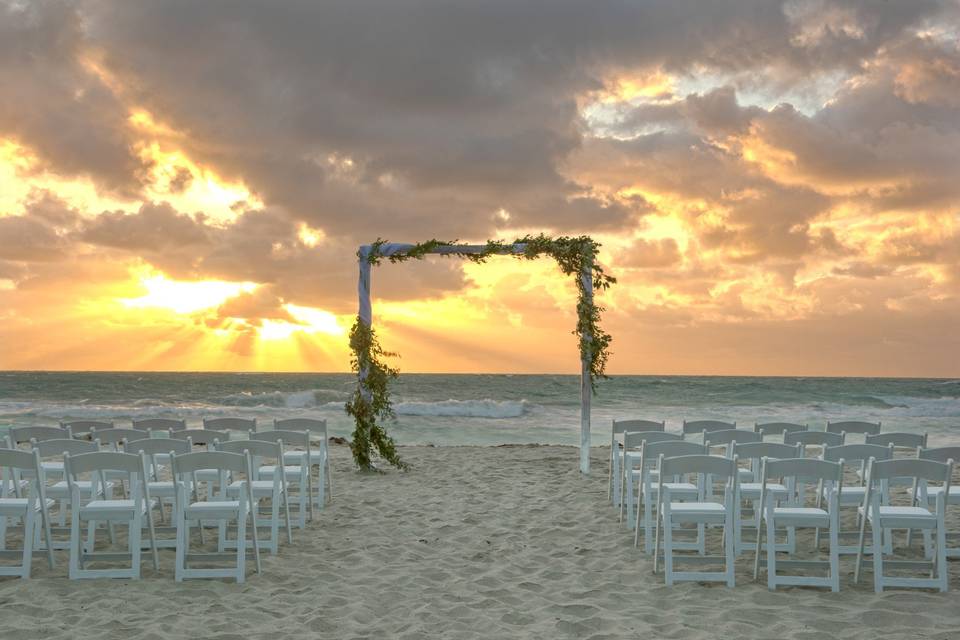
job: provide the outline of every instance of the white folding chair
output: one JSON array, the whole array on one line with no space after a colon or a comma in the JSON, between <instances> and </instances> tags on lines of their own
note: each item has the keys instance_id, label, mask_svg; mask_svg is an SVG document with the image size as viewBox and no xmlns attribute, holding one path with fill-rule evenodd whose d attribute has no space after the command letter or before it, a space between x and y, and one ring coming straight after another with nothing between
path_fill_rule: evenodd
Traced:
<instances>
[{"instance_id":1,"label":"white folding chair","mask_svg":"<svg viewBox=\"0 0 960 640\"><path fill-rule=\"evenodd\" d=\"M292 501L292 497L289 493L292 489L296 489L297 520L298 528L302 529L306 526L307 516L311 522L314 517L314 510L312 475L311 471L313 456L310 440L310 433L305 431L274 430L250 434L251 439L281 443L285 447L289 445L300 449L305 454L298 457L296 464L291 464L285 454L283 467L286 485L285 489L287 502ZM273 480L278 465L258 465L256 472L257 477L267 480Z\"/></svg>"},{"instance_id":2,"label":"white folding chair","mask_svg":"<svg viewBox=\"0 0 960 640\"><path fill-rule=\"evenodd\" d=\"M761 503L763 483L756 481L761 478L762 459L786 459L802 457L802 446L762 441L746 443L734 442L727 450L727 457L736 456L741 463L745 462L749 464L751 473L750 478L744 482L744 474L740 475L737 500L738 512L741 512L743 502L750 502L752 510L751 518L740 518L735 534L735 552L738 557L749 548L743 540L743 528L751 528L758 532L761 526ZM795 549L795 530L787 527L787 543L777 543L777 550L793 553ZM767 483L767 492L785 496L794 488L775 483Z\"/></svg>"},{"instance_id":3,"label":"white folding chair","mask_svg":"<svg viewBox=\"0 0 960 640\"><path fill-rule=\"evenodd\" d=\"M697 420L691 421L683 420L681 432L685 437L700 434L704 434L708 432L735 429L737 429L736 422L728 422L716 420Z\"/></svg>"},{"instance_id":4,"label":"white folding chair","mask_svg":"<svg viewBox=\"0 0 960 640\"><path fill-rule=\"evenodd\" d=\"M180 431L174 431L170 433L171 438L191 441L193 452L212 451L216 450L216 445L220 442L225 442L229 440L230 432L208 429L189 429ZM219 470L212 469L208 470L200 469L191 474L191 479L194 484L192 488L193 492L199 496L201 487L205 488L208 498L214 495L222 488L217 485L220 478Z\"/></svg>"},{"instance_id":5,"label":"white folding chair","mask_svg":"<svg viewBox=\"0 0 960 640\"><path fill-rule=\"evenodd\" d=\"M761 434L762 438L774 437L778 437L782 440L783 434L791 432L809 431L809 425L805 424L785 422L764 422L766 423L757 422L754 426L754 430Z\"/></svg>"},{"instance_id":6,"label":"white folding chair","mask_svg":"<svg viewBox=\"0 0 960 640\"><path fill-rule=\"evenodd\" d=\"M250 431L256 431L257 423L255 418L250 419L233 417L222 417L218 418L203 418L202 423L203 429L217 431L222 431L226 432L233 431L242 431L245 435Z\"/></svg>"},{"instance_id":7,"label":"white folding chair","mask_svg":"<svg viewBox=\"0 0 960 640\"><path fill-rule=\"evenodd\" d=\"M52 570L54 566L48 511L49 502L45 495L38 453L13 449L0 449L0 559L19 558L20 565L0 564L0 576L18 576L22 579L30 579L35 543L42 528L46 542L46 553L49 566ZM22 546L20 550L6 549L6 538L11 518L17 520L23 525ZM19 478L26 476L27 486L20 485Z\"/></svg>"},{"instance_id":8,"label":"white folding chair","mask_svg":"<svg viewBox=\"0 0 960 640\"><path fill-rule=\"evenodd\" d=\"M665 421L660 422L642 419L612 419L609 464L608 489L608 500L617 507L622 506L622 480L623 476L621 446L620 440L626 432L665 432Z\"/></svg>"},{"instance_id":9,"label":"white folding chair","mask_svg":"<svg viewBox=\"0 0 960 640\"><path fill-rule=\"evenodd\" d=\"M233 578L239 583L244 582L246 573L246 555L251 546L247 544L247 519L249 518L250 532L257 574L261 571L258 537L251 507L254 503L251 484L247 482L252 476L252 463L249 455L220 451L202 451L172 457L172 464L177 490L175 517L177 529L177 539L175 569L175 580L179 582L188 578ZM224 530L230 522L235 522L237 539L245 542L237 545L236 555L226 554L218 543L218 553L190 553L190 530L192 521L218 521ZM209 500L193 500L189 498L188 482L195 472L212 469L217 471L220 476L219 486L223 488L221 495ZM226 491L230 478L237 479L236 474L245 476L242 489L234 499L228 499ZM191 562L209 563L228 559L235 556L235 567L195 568L190 566Z\"/></svg>"},{"instance_id":10,"label":"white folding chair","mask_svg":"<svg viewBox=\"0 0 960 640\"><path fill-rule=\"evenodd\" d=\"M708 454L727 455L731 444L740 444L758 442L762 441L762 433L745 429L725 429L723 430L707 431L703 432L703 440ZM754 480L753 469L745 469L741 467L738 471L740 482L750 482ZM713 486L708 477L707 489L708 497L712 496ZM715 451L716 448L722 448L722 451Z\"/></svg>"},{"instance_id":11,"label":"white folding chair","mask_svg":"<svg viewBox=\"0 0 960 640\"><path fill-rule=\"evenodd\" d=\"M872 444L845 444L838 446L824 448L821 459L832 462L841 462L845 468L853 466L857 471L858 478L864 478L866 466L871 458L879 460L890 460L893 456L893 448ZM853 507L858 509L857 530L847 531L840 529L838 535L841 542L838 548L841 555L857 554L858 550L857 544L842 544L843 540L852 537L856 538L859 528L860 507L863 503L867 490L866 485L862 483L858 485L844 485L839 495L839 508ZM882 503L886 505L889 501L889 488L886 480L878 486L877 492ZM831 489L825 486L819 486L816 504L819 508ZM887 531L884 535L885 547L889 553L892 549L891 532ZM819 544L819 535L815 535L816 543Z\"/></svg>"},{"instance_id":12,"label":"white folding chair","mask_svg":"<svg viewBox=\"0 0 960 640\"><path fill-rule=\"evenodd\" d=\"M801 444L803 457L821 457L824 447L831 446L838 446L844 444L844 433L830 433L823 431L784 431L783 436L783 443L792 445ZM798 478L796 488L797 498L800 503L806 503L806 484L816 484L815 480L806 481L802 478Z\"/></svg>"},{"instance_id":13,"label":"white folding chair","mask_svg":"<svg viewBox=\"0 0 960 640\"><path fill-rule=\"evenodd\" d=\"M918 459L929 460L945 463L951 460L960 460L960 446L945 447L922 449L918 452ZM917 488L919 504L928 508L935 507L938 498L942 496L945 490L943 486L929 487L927 481L920 479ZM960 531L955 532L945 531L945 553L947 557L960 557L960 546L949 546L950 543L960 544ZM945 501L945 507L960 505L960 486L955 486L951 483ZM925 558L930 559L934 556L929 532L924 532L924 540ZM908 547L910 544L910 538L908 534Z\"/></svg>"},{"instance_id":14,"label":"white folding chair","mask_svg":"<svg viewBox=\"0 0 960 640\"><path fill-rule=\"evenodd\" d=\"M311 443L310 453L311 469L316 467L318 471L314 494L315 506L321 510L325 507L325 503L331 501L333 496L332 471L329 457L327 423L325 419L302 418L292 418L288 419L274 420L274 431L306 432L310 435ZM292 465L301 465L301 458L307 455L307 451L300 449L289 450L285 449L285 464ZM285 446L298 446L292 443L284 442Z\"/></svg>"},{"instance_id":15,"label":"white folding chair","mask_svg":"<svg viewBox=\"0 0 960 640\"><path fill-rule=\"evenodd\" d=\"M853 434L862 435L875 435L881 433L881 422L874 423L866 421L861 421L851 420L849 421L827 422L826 428L826 432L831 433L844 434L844 441L846 442L846 436Z\"/></svg>"},{"instance_id":16,"label":"white folding chair","mask_svg":"<svg viewBox=\"0 0 960 640\"><path fill-rule=\"evenodd\" d=\"M283 526L287 534L288 544L292 544L289 503L286 474L281 473L273 474L271 479L261 479L258 470L270 465L273 470L281 465L284 453L282 440L238 440L220 443L219 450L223 451L250 455L252 460L252 478L248 484L252 488L250 508L254 516L254 526L269 529L270 536L266 544L272 555L276 554L279 548L280 508L283 507ZM227 497L232 499L237 497L247 489L247 481L236 480L227 485ZM265 521L259 517L262 512L260 502L269 500L270 518ZM239 542L239 538L231 541L225 537L219 542L222 548L234 548ZM261 546L266 542L261 538Z\"/></svg>"},{"instance_id":17,"label":"white folding chair","mask_svg":"<svg viewBox=\"0 0 960 640\"><path fill-rule=\"evenodd\" d=\"M141 537L144 515L146 518L149 544L155 570L160 570L148 490L145 460L142 456L120 452L98 451L65 457L65 470L71 493L71 516L70 579L101 578L114 578L139 579L141 570ZM126 553L95 552L96 525L99 521L126 523L128 527L128 549ZM100 483L103 476L110 471L124 473L131 490L127 499L100 498L101 492ZM87 562L115 561L130 558L130 568L86 569ZM88 474L92 486L90 493L92 499L82 501L79 483ZM87 523L87 545L82 544L82 524Z\"/></svg>"},{"instance_id":18,"label":"white folding chair","mask_svg":"<svg viewBox=\"0 0 960 640\"><path fill-rule=\"evenodd\" d=\"M171 469L168 478L164 476L165 468L157 461L160 457L169 464L172 455L183 455L192 452L192 441L172 438L152 438L146 437L132 441L124 441L124 450L128 453L132 453L144 456L147 464L147 488L159 514L161 523L166 523L167 519L164 508L164 501L169 501L171 513L168 524L155 525L155 534L176 534L176 529L173 516L176 500L176 488ZM156 537L157 548L176 548L176 537ZM193 482L187 482L192 492Z\"/></svg>"},{"instance_id":19,"label":"white folding chair","mask_svg":"<svg viewBox=\"0 0 960 640\"><path fill-rule=\"evenodd\" d=\"M811 586L829 587L833 592L839 591L839 497L842 489L843 463L805 458L782 459L776 460L765 458L761 466L762 472L761 506L767 539L766 550L768 589L775 590L778 585ZM779 525L789 529L804 528L827 529L830 545L828 561L814 560L778 560L776 556L778 549L775 541L776 529ZM796 478L814 479L828 490L827 509L797 504L795 497L790 490L782 491L784 487L796 486ZM786 568L828 567L828 576L786 575L777 573L777 565ZM764 527L760 527L758 532L754 570L754 579L758 579Z\"/></svg>"},{"instance_id":20,"label":"white folding chair","mask_svg":"<svg viewBox=\"0 0 960 640\"><path fill-rule=\"evenodd\" d=\"M187 426L185 420L180 419L158 418L148 418L139 420L132 420L132 428L153 433L156 432L169 436L169 432L186 430Z\"/></svg>"},{"instance_id":21,"label":"white folding chair","mask_svg":"<svg viewBox=\"0 0 960 640\"><path fill-rule=\"evenodd\" d=\"M71 529L67 524L71 494L69 480L61 479L65 455L72 456L99 451L100 447L98 440L50 439L32 443L33 449L40 457L41 480L45 488L45 495L58 506L57 513L57 526L51 525L51 532L69 536ZM90 500L94 482L86 480L75 481L83 500ZM101 476L97 487L100 492L97 497L112 497L113 483L107 481ZM70 549L69 539L52 539L53 549ZM112 526L110 531L111 543L114 539ZM49 473L48 468L52 468L55 473Z\"/></svg>"},{"instance_id":22,"label":"white folding chair","mask_svg":"<svg viewBox=\"0 0 960 640\"><path fill-rule=\"evenodd\" d=\"M633 512L636 507L638 498L640 494L639 485L642 476L638 470L642 457L642 445L646 442L683 441L682 434L658 431L642 431L640 432L626 432L622 434L623 442L623 452L616 457L622 461L618 464L622 466L621 476L618 482L620 495L619 502L619 519L621 523L625 521L630 529L634 526ZM648 470L647 474L653 474L653 482L655 483L656 470ZM626 519L623 517L626 511Z\"/></svg>"},{"instance_id":23,"label":"white folding chair","mask_svg":"<svg viewBox=\"0 0 960 640\"><path fill-rule=\"evenodd\" d=\"M31 426L27 427L12 427L8 432L7 437L11 448L23 448L23 444L31 448L34 442L42 442L48 440L58 440L69 439L73 437L69 428L42 426ZM49 479L63 477L63 464L62 459L58 460L41 461L41 465Z\"/></svg>"},{"instance_id":24,"label":"white folding chair","mask_svg":"<svg viewBox=\"0 0 960 640\"><path fill-rule=\"evenodd\" d=\"M657 466L662 456L670 457L692 455L702 455L706 453L706 447L701 444L687 441L651 440L645 442L641 449L641 459L639 469L632 472L630 484L632 494L632 487L639 483L639 502L635 518L631 517L633 512L628 512L628 521L632 520L634 528L634 547L639 545L639 532L642 526L644 533L644 552L648 554L653 552L654 525L657 518L655 509L659 495L661 471ZM673 498L679 500L683 499L697 501L701 496L701 484L688 483L678 476L667 478L665 483L672 491ZM702 527L698 527L695 541L674 542L674 548L704 552L704 532ZM633 500L628 498L632 506Z\"/></svg>"},{"instance_id":25,"label":"white folding chair","mask_svg":"<svg viewBox=\"0 0 960 640\"><path fill-rule=\"evenodd\" d=\"M855 582L859 582L865 547L865 536L867 521L871 526L873 568L875 592L880 593L887 587L936 588L943 592L948 590L945 530L946 498L949 494L953 467L953 459L943 463L932 460L914 459L896 459L883 461L869 460L867 491L862 508L859 548L855 573ZM917 529L927 532L935 538L935 548L932 561L884 560L883 545L879 542L885 530L898 528ZM911 496L911 504L907 506L882 505L880 496L882 484L890 478L912 477L917 485L920 481L941 483L942 491L937 495L933 512L926 505L919 506L915 492ZM929 573L929 578L890 576L884 574L884 566L901 569L915 569Z\"/></svg>"},{"instance_id":26,"label":"white folding chair","mask_svg":"<svg viewBox=\"0 0 960 640\"><path fill-rule=\"evenodd\" d=\"M661 529L663 533L663 553L665 582L669 587L677 581L716 581L725 582L729 588L735 586L734 530L737 518L735 500L738 482L737 459L706 455L689 455L669 458L661 456L658 466L660 473L657 501L657 524L655 538L654 574L659 568ZM673 538L675 524L696 524L699 528L711 524L723 524L724 553L722 557L698 556L675 556ZM706 500L702 487L700 500L693 501L674 502L669 483L664 483L664 477L697 475L699 486L704 487L706 475L726 479L723 504ZM724 571L675 571L674 562L684 561L702 564L715 564L722 561Z\"/></svg>"},{"instance_id":27,"label":"white folding chair","mask_svg":"<svg viewBox=\"0 0 960 640\"><path fill-rule=\"evenodd\" d=\"M90 433L94 430L104 430L114 428L114 423L111 421L87 420L76 420L72 421L61 421L59 427L70 430L73 438L89 438Z\"/></svg>"}]
</instances>

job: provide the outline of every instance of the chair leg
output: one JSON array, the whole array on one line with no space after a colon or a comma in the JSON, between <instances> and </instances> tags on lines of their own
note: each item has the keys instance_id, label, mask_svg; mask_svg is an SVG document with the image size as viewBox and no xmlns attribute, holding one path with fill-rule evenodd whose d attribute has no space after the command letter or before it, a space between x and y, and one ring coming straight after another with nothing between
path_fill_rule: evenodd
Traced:
<instances>
[{"instance_id":1,"label":"chair leg","mask_svg":"<svg viewBox=\"0 0 960 640\"><path fill-rule=\"evenodd\" d=\"M131 555L131 561L132 579L139 580L141 575L141 546L142 524L142 518L139 512L134 514L134 518L129 522L128 545Z\"/></svg>"},{"instance_id":2,"label":"chair leg","mask_svg":"<svg viewBox=\"0 0 960 640\"><path fill-rule=\"evenodd\" d=\"M81 565L81 555L83 551L80 525L79 508L77 505L72 505L71 514L70 546L69 561L69 579L78 579Z\"/></svg>"},{"instance_id":3,"label":"chair leg","mask_svg":"<svg viewBox=\"0 0 960 640\"><path fill-rule=\"evenodd\" d=\"M176 536L175 559L175 582L183 582L183 572L185 568L186 542L188 538L189 522L179 513L176 514Z\"/></svg>"},{"instance_id":4,"label":"chair leg","mask_svg":"<svg viewBox=\"0 0 960 640\"><path fill-rule=\"evenodd\" d=\"M667 586L672 586L674 582L673 569L672 520L669 513L669 507L665 505L664 508L663 525L664 539L664 560L665 582Z\"/></svg>"},{"instance_id":5,"label":"chair leg","mask_svg":"<svg viewBox=\"0 0 960 640\"><path fill-rule=\"evenodd\" d=\"M95 538L96 532L97 522L93 520L89 520L87 527L87 536L86 545L87 553L93 553L95 546Z\"/></svg>"},{"instance_id":6,"label":"chair leg","mask_svg":"<svg viewBox=\"0 0 960 640\"><path fill-rule=\"evenodd\" d=\"M238 584L245 581L246 536L246 523L248 514L244 508L246 503L241 502L241 508L238 513L237 534L238 541L237 548L237 571L236 580Z\"/></svg>"},{"instance_id":7,"label":"chair leg","mask_svg":"<svg viewBox=\"0 0 960 640\"><path fill-rule=\"evenodd\" d=\"M652 535L651 537L654 515L652 512L652 508L650 492L648 491L642 493L643 503L644 525L644 549L645 553L650 554L652 548L651 541Z\"/></svg>"},{"instance_id":8,"label":"chair leg","mask_svg":"<svg viewBox=\"0 0 960 640\"><path fill-rule=\"evenodd\" d=\"M24 523L23 548L23 556L21 568L21 579L30 579L34 536L34 531L36 528L36 512L32 504L28 504L27 511L23 519Z\"/></svg>"},{"instance_id":9,"label":"chair leg","mask_svg":"<svg viewBox=\"0 0 960 640\"><path fill-rule=\"evenodd\" d=\"M738 523L740 515L739 508L732 508L728 510L725 528L725 547L726 563L725 567L728 587L735 587L735 538L739 529Z\"/></svg>"},{"instance_id":10,"label":"chair leg","mask_svg":"<svg viewBox=\"0 0 960 640\"><path fill-rule=\"evenodd\" d=\"M767 544L767 584L769 590L776 590L776 551L775 528L775 518L770 514L766 520Z\"/></svg>"},{"instance_id":11,"label":"chair leg","mask_svg":"<svg viewBox=\"0 0 960 640\"><path fill-rule=\"evenodd\" d=\"M882 530L876 520L872 524L872 538L871 543L873 552L874 585L876 593L882 593L883 589L883 555Z\"/></svg>"},{"instance_id":12,"label":"chair leg","mask_svg":"<svg viewBox=\"0 0 960 640\"><path fill-rule=\"evenodd\" d=\"M831 587L831 591L838 592L840 588L839 578L839 515L835 512L830 514L829 542L830 548L829 552Z\"/></svg>"},{"instance_id":13,"label":"chair leg","mask_svg":"<svg viewBox=\"0 0 960 640\"><path fill-rule=\"evenodd\" d=\"M946 549L946 534L943 520L938 523L936 530L937 577L940 583L939 591L943 592L947 592L949 578L947 570Z\"/></svg>"}]
</instances>

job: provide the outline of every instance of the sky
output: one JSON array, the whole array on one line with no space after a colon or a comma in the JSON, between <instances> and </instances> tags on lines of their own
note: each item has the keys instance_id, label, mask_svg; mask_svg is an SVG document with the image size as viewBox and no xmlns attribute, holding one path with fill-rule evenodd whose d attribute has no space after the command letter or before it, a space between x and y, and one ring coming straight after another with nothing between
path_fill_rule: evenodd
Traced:
<instances>
[{"instance_id":1,"label":"sky","mask_svg":"<svg viewBox=\"0 0 960 640\"><path fill-rule=\"evenodd\" d=\"M330 3L282 0L0 1L0 369L348 371L347 333L356 313L357 246L381 238L398 241L512 239L528 233L591 236L603 244L599 261L619 282L598 298L612 342L609 373L743 375L960 376L960 2L695 1L468 1L389 0ZM441 258L376 268L373 277L375 328L403 371L578 373L574 286L547 260L528 262L501 256L481 266Z\"/></svg>"}]
</instances>

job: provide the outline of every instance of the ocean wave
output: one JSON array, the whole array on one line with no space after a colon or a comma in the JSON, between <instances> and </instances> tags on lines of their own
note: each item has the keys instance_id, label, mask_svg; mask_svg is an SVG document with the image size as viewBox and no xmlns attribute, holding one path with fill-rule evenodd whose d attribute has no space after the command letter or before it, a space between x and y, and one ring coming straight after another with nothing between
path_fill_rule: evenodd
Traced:
<instances>
[{"instance_id":1,"label":"ocean wave","mask_svg":"<svg viewBox=\"0 0 960 640\"><path fill-rule=\"evenodd\" d=\"M249 407L271 407L295 409L301 409L318 407L336 403L342 404L350 396L346 391L327 389L311 389L291 392L277 391L263 392L259 393L243 392L226 396L218 399L218 403L226 406Z\"/></svg>"},{"instance_id":2,"label":"ocean wave","mask_svg":"<svg viewBox=\"0 0 960 640\"><path fill-rule=\"evenodd\" d=\"M895 409L910 408L908 404L894 400L881 398L869 395L852 396L849 400L849 404L872 407L883 409Z\"/></svg>"},{"instance_id":3,"label":"ocean wave","mask_svg":"<svg viewBox=\"0 0 960 640\"><path fill-rule=\"evenodd\" d=\"M414 401L400 402L394 403L394 409L397 415L414 416L471 417L500 419L521 417L528 409L528 404L526 400L516 401L498 401L490 399L476 400L458 400L450 399L445 401L435 402L420 402Z\"/></svg>"}]
</instances>

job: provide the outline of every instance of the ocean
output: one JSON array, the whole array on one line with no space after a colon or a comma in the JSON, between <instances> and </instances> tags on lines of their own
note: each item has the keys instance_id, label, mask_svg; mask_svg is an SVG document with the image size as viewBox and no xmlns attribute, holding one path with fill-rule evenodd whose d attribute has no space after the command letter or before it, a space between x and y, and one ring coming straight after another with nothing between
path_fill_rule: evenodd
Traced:
<instances>
[{"instance_id":1,"label":"ocean","mask_svg":"<svg viewBox=\"0 0 960 640\"><path fill-rule=\"evenodd\" d=\"M666 420L668 430L679 429L682 419L727 419L749 428L757 421L788 421L805 423L822 430L827 420L858 419L883 422L885 431L928 432L931 446L960 444L960 379L665 376L616 376L600 381L592 403L593 441L597 446L608 443L611 419L633 417ZM65 419L106 419L127 427L131 418L180 417L197 426L204 416L254 417L266 425L275 418L316 416L327 419L331 434L348 437L353 426L342 408L356 381L351 374L98 372L0 372L0 431L11 425L53 424ZM403 374L392 389L398 420L388 430L400 444L481 445L532 443L577 445L579 441L579 377L570 375Z\"/></svg>"}]
</instances>

